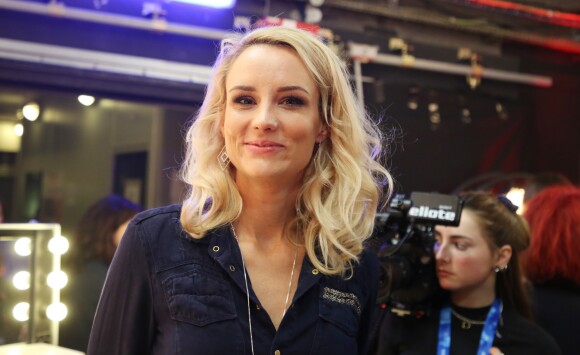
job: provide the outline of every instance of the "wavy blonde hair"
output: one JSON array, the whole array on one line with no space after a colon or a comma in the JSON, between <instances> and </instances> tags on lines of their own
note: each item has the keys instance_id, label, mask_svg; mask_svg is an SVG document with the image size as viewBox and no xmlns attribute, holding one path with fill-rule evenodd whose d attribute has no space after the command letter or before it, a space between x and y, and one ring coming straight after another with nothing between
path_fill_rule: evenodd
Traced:
<instances>
[{"instance_id":1,"label":"wavy blonde hair","mask_svg":"<svg viewBox=\"0 0 580 355\"><path fill-rule=\"evenodd\" d=\"M224 145L224 139L220 131L226 104L226 78L234 62L244 50L253 45L262 44L287 47L293 50L312 74L320 94L319 110L320 116L328 128L330 135L324 142L319 144L304 175L303 182L296 201L296 217L287 227L287 234L294 243L305 246L306 252L312 264L324 274L344 274L350 271L364 247L363 242L372 235L375 213L384 193L390 197L393 178L381 163L382 151L382 136L378 128L358 102L353 91L346 66L324 43L310 33L301 30L282 27L268 27L254 30L242 36L233 36L222 41L220 53L215 63L204 101L186 136L187 151L182 170L182 178L189 186L188 196L183 202L181 222L185 230L194 238L202 238L207 231L233 222L242 212L243 202L234 180L235 168L230 164L224 173L221 169L217 158Z\"/></svg>"}]
</instances>

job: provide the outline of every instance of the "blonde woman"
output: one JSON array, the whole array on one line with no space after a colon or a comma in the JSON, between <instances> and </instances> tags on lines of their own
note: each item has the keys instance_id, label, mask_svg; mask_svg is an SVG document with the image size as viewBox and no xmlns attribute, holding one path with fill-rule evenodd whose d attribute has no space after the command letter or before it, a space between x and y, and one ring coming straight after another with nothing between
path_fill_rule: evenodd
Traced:
<instances>
[{"instance_id":1,"label":"blonde woman","mask_svg":"<svg viewBox=\"0 0 580 355\"><path fill-rule=\"evenodd\" d=\"M378 279L378 261L364 245L372 233L374 218L384 186L391 186L391 176L378 160L381 149L381 138L378 130L357 102L342 62L325 44L308 32L280 27L256 29L241 37L224 40L204 102L187 135L187 153L183 168L183 179L189 186L189 194L182 205L146 211L133 221L121 243L104 288L92 333L88 354L359 354L367 352L371 309L375 302Z\"/></svg>"}]
</instances>

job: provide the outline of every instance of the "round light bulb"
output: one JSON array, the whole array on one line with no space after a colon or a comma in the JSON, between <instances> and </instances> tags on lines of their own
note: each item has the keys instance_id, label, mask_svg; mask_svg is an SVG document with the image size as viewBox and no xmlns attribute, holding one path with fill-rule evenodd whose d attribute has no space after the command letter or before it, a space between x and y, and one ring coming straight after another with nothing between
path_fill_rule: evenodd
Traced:
<instances>
[{"instance_id":1,"label":"round light bulb","mask_svg":"<svg viewBox=\"0 0 580 355\"><path fill-rule=\"evenodd\" d=\"M428 107L429 112L437 112L439 109L439 107L437 103L433 102L429 104Z\"/></svg>"},{"instance_id":2,"label":"round light bulb","mask_svg":"<svg viewBox=\"0 0 580 355\"><path fill-rule=\"evenodd\" d=\"M30 273L27 271L18 271L13 277L13 286L19 290L26 290L30 288Z\"/></svg>"},{"instance_id":3,"label":"round light bulb","mask_svg":"<svg viewBox=\"0 0 580 355\"><path fill-rule=\"evenodd\" d=\"M38 104L34 102L33 102L26 104L22 109L22 113L24 117L30 121L35 121L39 116L40 112L40 108Z\"/></svg>"},{"instance_id":4,"label":"round light bulb","mask_svg":"<svg viewBox=\"0 0 580 355\"><path fill-rule=\"evenodd\" d=\"M29 318L29 310L30 306L29 303L25 302L20 302L14 306L12 314L15 319L22 322L27 321Z\"/></svg>"},{"instance_id":5,"label":"round light bulb","mask_svg":"<svg viewBox=\"0 0 580 355\"><path fill-rule=\"evenodd\" d=\"M90 106L95 102L95 98L93 96L87 95L79 95L77 99L78 99L79 103L80 103L85 106Z\"/></svg>"},{"instance_id":6,"label":"round light bulb","mask_svg":"<svg viewBox=\"0 0 580 355\"><path fill-rule=\"evenodd\" d=\"M61 236L56 236L52 238L51 238L48 243L48 247L49 251L55 255L61 255L65 253L68 249L69 247L69 243L67 239L65 237Z\"/></svg>"},{"instance_id":7,"label":"round light bulb","mask_svg":"<svg viewBox=\"0 0 580 355\"><path fill-rule=\"evenodd\" d=\"M18 123L14 125L13 130L15 135L19 137L22 137L24 132L24 126L20 123Z\"/></svg>"},{"instance_id":8,"label":"round light bulb","mask_svg":"<svg viewBox=\"0 0 580 355\"><path fill-rule=\"evenodd\" d=\"M16 253L21 256L27 256L31 254L31 239L27 237L23 237L18 239L15 243L14 248Z\"/></svg>"},{"instance_id":9,"label":"round light bulb","mask_svg":"<svg viewBox=\"0 0 580 355\"><path fill-rule=\"evenodd\" d=\"M46 312L47 316L50 320L58 322L63 320L67 316L68 310L67 312L67 308L63 303L57 302L59 303L53 303L48 306Z\"/></svg>"},{"instance_id":10,"label":"round light bulb","mask_svg":"<svg viewBox=\"0 0 580 355\"><path fill-rule=\"evenodd\" d=\"M65 272L58 270L59 271L54 271L48 274L47 279L47 284L53 289L57 289L59 290L65 287L68 281L68 278Z\"/></svg>"}]
</instances>

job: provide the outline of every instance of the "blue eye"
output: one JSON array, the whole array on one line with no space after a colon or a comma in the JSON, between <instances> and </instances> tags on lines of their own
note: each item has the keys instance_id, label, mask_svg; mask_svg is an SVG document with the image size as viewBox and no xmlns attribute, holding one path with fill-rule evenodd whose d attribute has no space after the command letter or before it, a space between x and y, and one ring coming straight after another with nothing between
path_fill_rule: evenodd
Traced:
<instances>
[{"instance_id":1,"label":"blue eye","mask_svg":"<svg viewBox=\"0 0 580 355\"><path fill-rule=\"evenodd\" d=\"M244 105L250 105L254 103L254 101L251 97L245 96L239 96L241 97L236 97L234 100L235 103L238 103Z\"/></svg>"},{"instance_id":2,"label":"blue eye","mask_svg":"<svg viewBox=\"0 0 580 355\"><path fill-rule=\"evenodd\" d=\"M304 103L305 102L301 99L297 97L292 96L290 97L284 98L281 103L287 105L293 105L291 106L298 105L303 105Z\"/></svg>"}]
</instances>

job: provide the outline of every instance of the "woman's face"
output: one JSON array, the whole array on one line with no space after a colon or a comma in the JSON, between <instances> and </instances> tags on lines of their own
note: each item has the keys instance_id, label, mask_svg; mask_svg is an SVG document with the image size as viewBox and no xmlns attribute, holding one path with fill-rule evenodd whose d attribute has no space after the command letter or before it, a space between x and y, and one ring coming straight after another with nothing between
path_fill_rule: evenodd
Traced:
<instances>
[{"instance_id":1,"label":"woman's face","mask_svg":"<svg viewBox=\"0 0 580 355\"><path fill-rule=\"evenodd\" d=\"M285 47L269 45L253 45L243 51L233 64L226 78L226 105L223 123L221 128L229 158L237 170L236 181L267 181L273 183L281 183L299 184L313 153L314 144L323 140L326 136L326 132L319 116L319 94L317 86L310 73L294 51Z\"/></svg>"},{"instance_id":2,"label":"woman's face","mask_svg":"<svg viewBox=\"0 0 580 355\"><path fill-rule=\"evenodd\" d=\"M493 291L495 287L495 274L493 270L499 261L497 252L492 252L475 216L471 210L463 209L460 225L456 227L436 226L436 242L434 248L436 260L438 281L442 288L454 292L471 292L480 290Z\"/></svg>"}]
</instances>

